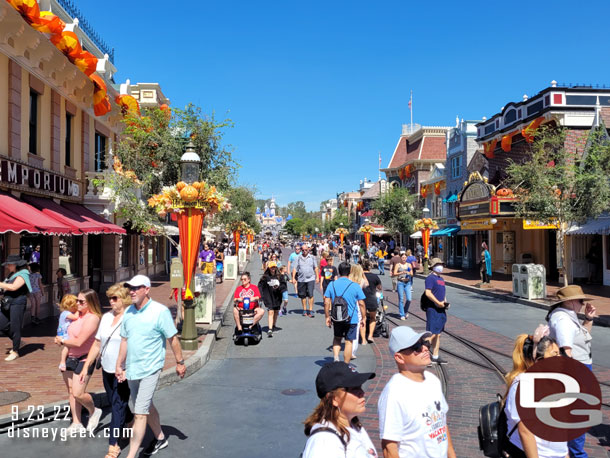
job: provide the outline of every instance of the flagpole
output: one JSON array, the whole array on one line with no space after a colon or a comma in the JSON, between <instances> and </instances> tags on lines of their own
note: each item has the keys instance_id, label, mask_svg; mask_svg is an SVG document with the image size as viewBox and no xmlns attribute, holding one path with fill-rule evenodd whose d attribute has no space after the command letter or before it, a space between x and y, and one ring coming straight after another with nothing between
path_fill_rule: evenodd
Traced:
<instances>
[{"instance_id":1,"label":"flagpole","mask_svg":"<svg viewBox=\"0 0 610 458\"><path fill-rule=\"evenodd\" d=\"M378 151L379 159L378 176L378 181L381 181L381 155L380 151Z\"/></svg>"},{"instance_id":2,"label":"flagpole","mask_svg":"<svg viewBox=\"0 0 610 458\"><path fill-rule=\"evenodd\" d=\"M412 102L412 98L413 92L411 89L410 97L410 101L409 106L410 110L411 122L411 134L413 131L413 115Z\"/></svg>"}]
</instances>

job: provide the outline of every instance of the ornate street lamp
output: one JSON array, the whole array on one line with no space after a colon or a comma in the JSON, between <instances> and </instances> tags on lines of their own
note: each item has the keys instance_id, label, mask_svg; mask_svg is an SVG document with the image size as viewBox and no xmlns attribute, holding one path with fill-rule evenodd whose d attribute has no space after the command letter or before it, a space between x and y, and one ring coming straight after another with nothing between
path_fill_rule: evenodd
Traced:
<instances>
[{"instance_id":1,"label":"ornate street lamp","mask_svg":"<svg viewBox=\"0 0 610 458\"><path fill-rule=\"evenodd\" d=\"M428 258L428 251L430 236L430 231L433 229L438 229L437 223L429 217L430 211L427 207L424 207L423 212L424 217L421 219L415 222L415 229L421 231L422 237L422 242L424 253L423 259L423 263L424 275L428 275L429 271Z\"/></svg>"}]
</instances>

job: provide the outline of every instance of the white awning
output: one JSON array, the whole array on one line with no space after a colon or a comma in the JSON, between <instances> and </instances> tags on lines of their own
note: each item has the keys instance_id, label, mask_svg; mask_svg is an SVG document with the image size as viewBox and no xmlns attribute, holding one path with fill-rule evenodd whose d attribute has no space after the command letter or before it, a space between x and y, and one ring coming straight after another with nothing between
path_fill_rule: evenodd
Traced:
<instances>
[{"instance_id":1,"label":"white awning","mask_svg":"<svg viewBox=\"0 0 610 458\"><path fill-rule=\"evenodd\" d=\"M567 232L568 235L593 235L597 234L606 235L610 235L610 216L603 216L595 219L588 220L584 224L580 225L575 225L570 228Z\"/></svg>"},{"instance_id":2,"label":"white awning","mask_svg":"<svg viewBox=\"0 0 610 458\"><path fill-rule=\"evenodd\" d=\"M410 238L417 239L422 238L422 234L421 231L418 231L410 235Z\"/></svg>"},{"instance_id":3,"label":"white awning","mask_svg":"<svg viewBox=\"0 0 610 458\"><path fill-rule=\"evenodd\" d=\"M163 228L166 233L171 236L175 236L179 235L179 231L177 227L176 226L168 225L164 225Z\"/></svg>"}]
</instances>

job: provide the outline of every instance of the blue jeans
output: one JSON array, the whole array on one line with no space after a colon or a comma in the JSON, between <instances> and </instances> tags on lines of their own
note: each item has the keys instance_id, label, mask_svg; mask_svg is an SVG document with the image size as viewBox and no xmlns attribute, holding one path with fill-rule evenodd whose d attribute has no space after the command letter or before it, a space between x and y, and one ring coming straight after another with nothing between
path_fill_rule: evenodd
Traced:
<instances>
[{"instance_id":1,"label":"blue jeans","mask_svg":"<svg viewBox=\"0 0 610 458\"><path fill-rule=\"evenodd\" d=\"M353 255L352 258L352 263L357 265L358 261L359 256L357 255Z\"/></svg>"},{"instance_id":2,"label":"blue jeans","mask_svg":"<svg viewBox=\"0 0 610 458\"><path fill-rule=\"evenodd\" d=\"M571 458L587 458L588 454L584 450L585 443L586 439L586 433L572 440L568 441L569 454ZM585 364L589 370L592 370L592 365Z\"/></svg>"},{"instance_id":3,"label":"blue jeans","mask_svg":"<svg viewBox=\"0 0 610 458\"><path fill-rule=\"evenodd\" d=\"M412 285L412 281L408 282L398 281L397 285L398 297L399 312L401 317L405 316L408 312L412 297L411 290ZM406 304L404 299L406 293Z\"/></svg>"},{"instance_id":4,"label":"blue jeans","mask_svg":"<svg viewBox=\"0 0 610 458\"><path fill-rule=\"evenodd\" d=\"M103 380L104 387L112 410L110 424L108 425L109 431L109 445L116 445L126 422L130 422L133 417L128 405L130 391L127 380L119 383L114 374L102 370Z\"/></svg>"},{"instance_id":5,"label":"blue jeans","mask_svg":"<svg viewBox=\"0 0 610 458\"><path fill-rule=\"evenodd\" d=\"M385 261L385 259L383 258L379 259L378 260L378 268L381 275L384 275Z\"/></svg>"}]
</instances>

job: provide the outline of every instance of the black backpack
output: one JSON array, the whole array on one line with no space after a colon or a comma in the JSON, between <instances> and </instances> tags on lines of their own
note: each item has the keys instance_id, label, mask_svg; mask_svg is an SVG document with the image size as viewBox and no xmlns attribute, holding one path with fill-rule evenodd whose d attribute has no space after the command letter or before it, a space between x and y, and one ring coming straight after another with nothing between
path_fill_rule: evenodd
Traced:
<instances>
[{"instance_id":1,"label":"black backpack","mask_svg":"<svg viewBox=\"0 0 610 458\"><path fill-rule=\"evenodd\" d=\"M424 290L420 299L420 307L422 311L426 312L427 308L431 307L435 307L435 305L429 297L427 296L425 291Z\"/></svg>"},{"instance_id":2,"label":"black backpack","mask_svg":"<svg viewBox=\"0 0 610 458\"><path fill-rule=\"evenodd\" d=\"M330 313L330 317L333 322L348 322L352 319L348 312L349 305L343 296L354 282L350 282L341 295L337 295L335 289L334 282L332 283L334 295L335 296L332 302Z\"/></svg>"},{"instance_id":3,"label":"black backpack","mask_svg":"<svg viewBox=\"0 0 610 458\"><path fill-rule=\"evenodd\" d=\"M507 431L507 418L504 409L504 404L501 396L497 394L498 400L494 402L481 407L479 413L479 425L477 428L480 449L486 457L495 458L511 458L505 451L509 438L516 430L518 423L514 426L510 432Z\"/></svg>"},{"instance_id":4,"label":"black backpack","mask_svg":"<svg viewBox=\"0 0 610 458\"><path fill-rule=\"evenodd\" d=\"M345 454L347 451L347 443L345 439L339 432L332 428L328 427L319 427L310 433L309 436L310 437L317 433L326 432L334 434L340 441L343 446ZM300 457L302 458L303 454L301 452Z\"/></svg>"}]
</instances>

